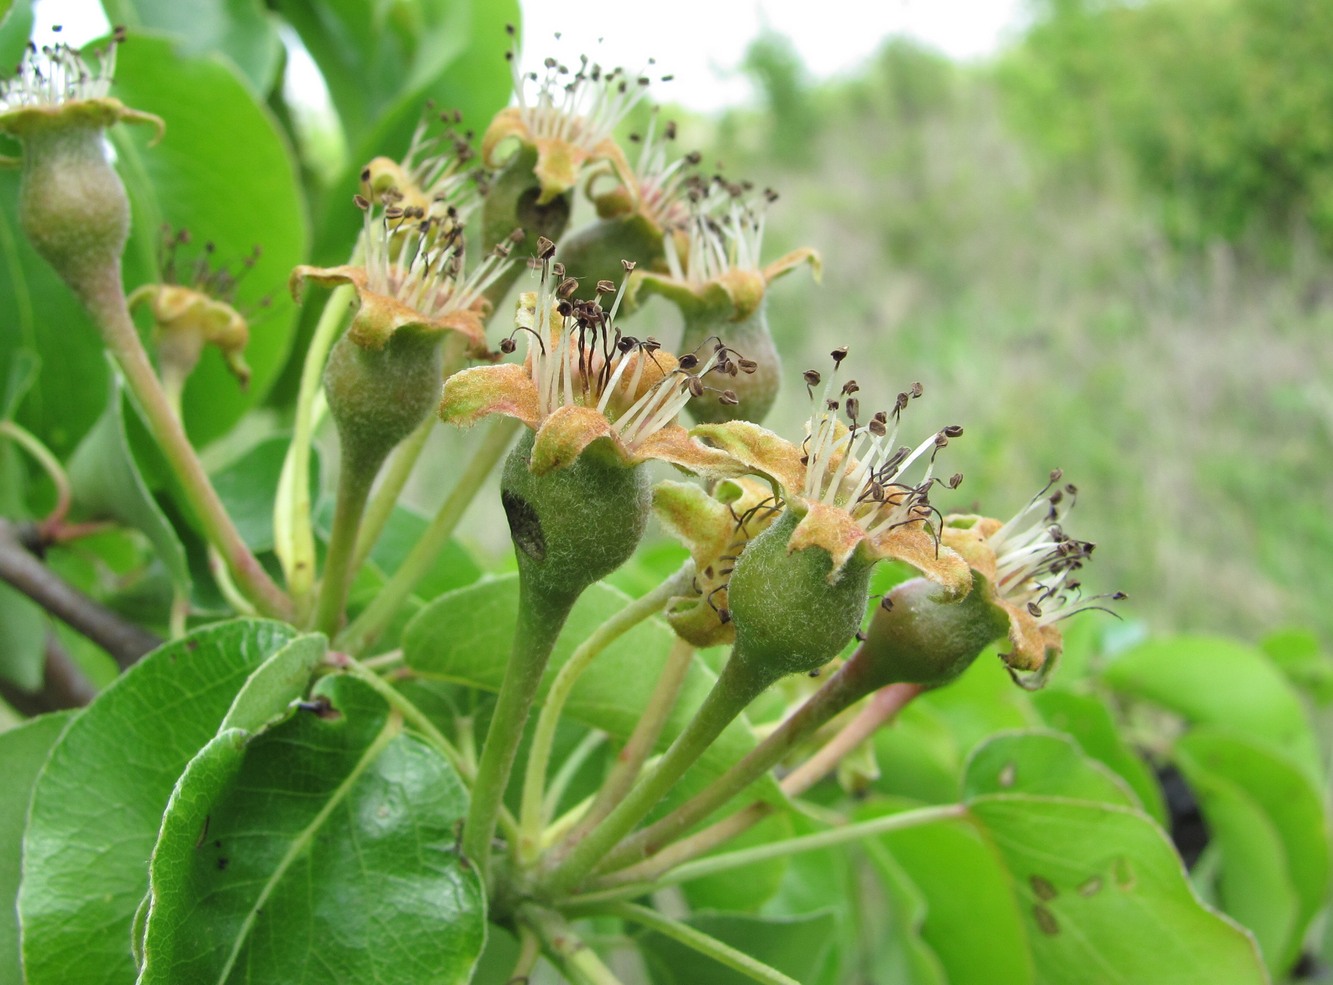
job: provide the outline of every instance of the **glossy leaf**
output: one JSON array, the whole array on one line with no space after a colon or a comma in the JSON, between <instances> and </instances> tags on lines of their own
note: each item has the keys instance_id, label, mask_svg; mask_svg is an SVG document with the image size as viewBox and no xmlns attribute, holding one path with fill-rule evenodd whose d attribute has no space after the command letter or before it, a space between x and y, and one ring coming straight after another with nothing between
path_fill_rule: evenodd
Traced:
<instances>
[{"instance_id":1,"label":"glossy leaf","mask_svg":"<svg viewBox=\"0 0 1333 985\"><path fill-rule=\"evenodd\" d=\"M218 730L239 729L252 734L286 716L292 703L305 695L313 671L328 651L327 639L320 634L310 634L296 638L276 652L251 674L236 696Z\"/></svg>"},{"instance_id":2,"label":"glossy leaf","mask_svg":"<svg viewBox=\"0 0 1333 985\"><path fill-rule=\"evenodd\" d=\"M1071 738L1055 733L1030 731L998 734L974 750L965 767L964 797L969 798L991 793L1018 792L1093 801L1136 808L1140 805L1128 785L1117 775L1100 763L1084 756Z\"/></svg>"},{"instance_id":3,"label":"glossy leaf","mask_svg":"<svg viewBox=\"0 0 1333 985\"><path fill-rule=\"evenodd\" d=\"M788 869L789 859L778 857L690 881L682 885L681 889L692 911L725 911L751 913L758 911L778 890ZM718 851L723 852L736 850L794 836L790 818L784 814L774 814L741 835L726 842Z\"/></svg>"},{"instance_id":4,"label":"glossy leaf","mask_svg":"<svg viewBox=\"0 0 1333 985\"><path fill-rule=\"evenodd\" d=\"M1104 699L1067 690L1046 689L1031 696L1033 703L1048 725L1068 734L1077 742L1084 753L1115 771L1133 790L1143 808L1154 820L1163 825L1167 824L1167 813L1161 789L1151 768L1130 747L1117 727Z\"/></svg>"},{"instance_id":5,"label":"glossy leaf","mask_svg":"<svg viewBox=\"0 0 1333 985\"><path fill-rule=\"evenodd\" d=\"M875 981L890 981L904 985L949 985L946 971L940 959L922 937L922 932L929 910L926 897L882 843L873 839L860 846L872 863L888 902L889 913L881 928L881 940L867 943L875 947Z\"/></svg>"},{"instance_id":6,"label":"glossy leaf","mask_svg":"<svg viewBox=\"0 0 1333 985\"><path fill-rule=\"evenodd\" d=\"M153 848L170 792L186 764L212 737L249 674L296 635L290 627L269 621L237 620L204 628L153 652L105 689L65 732L37 781L25 845L19 910L24 929L23 950L29 985L123 984L134 976L129 945L131 920L148 886L145 862Z\"/></svg>"},{"instance_id":7,"label":"glossy leaf","mask_svg":"<svg viewBox=\"0 0 1333 985\"><path fill-rule=\"evenodd\" d=\"M243 413L261 400L284 362L294 330L294 305L285 287L291 268L305 259L308 234L303 194L290 149L269 113L228 59L215 54L190 58L167 38L137 35L119 49L114 93L130 106L161 116L167 127L162 141L151 146L151 128L119 128L113 134L134 211L134 230L125 261L128 286L157 280L157 257L161 224L190 229L196 243L213 242L216 261L236 267L258 245L263 252L237 288L237 305L250 316L250 339L245 358L253 371L249 387L243 391L210 346L185 388L183 413L191 437L200 445L225 432Z\"/></svg>"},{"instance_id":8,"label":"glossy leaf","mask_svg":"<svg viewBox=\"0 0 1333 985\"><path fill-rule=\"evenodd\" d=\"M497 692L511 648L518 603L518 576L504 576L448 593L421 611L406 627L402 642L406 662L420 674ZM648 701L675 635L658 620L648 620L626 633L604 650L578 681L565 710L571 718L622 739L629 736ZM632 601L620 591L603 584L593 584L579 599L558 641L538 694L539 701L577 644ZM663 748L684 726L716 678L696 658L658 745ZM733 722L701 758L701 766L718 773L754 746L754 738L743 721ZM775 784L769 779L763 783L772 796Z\"/></svg>"},{"instance_id":9,"label":"glossy leaf","mask_svg":"<svg viewBox=\"0 0 1333 985\"><path fill-rule=\"evenodd\" d=\"M1173 756L1198 800L1214 842L1223 857L1218 880L1219 897L1228 912L1254 930L1273 970L1285 970L1297 956L1305 929L1322 904L1328 888L1330 862L1328 821L1317 789L1294 764L1246 736L1215 728L1198 728L1177 741Z\"/></svg>"},{"instance_id":10,"label":"glossy leaf","mask_svg":"<svg viewBox=\"0 0 1333 985\"><path fill-rule=\"evenodd\" d=\"M126 432L120 385L112 374L109 403L103 415L81 443L70 461L68 469L76 509L90 519L110 519L142 532L152 545L155 555L166 566L178 593L189 596L190 578L185 552L175 532L145 484L131 451Z\"/></svg>"},{"instance_id":11,"label":"glossy leaf","mask_svg":"<svg viewBox=\"0 0 1333 985\"><path fill-rule=\"evenodd\" d=\"M35 692L42 687L45 662L44 651L47 628L47 618L40 606L8 585L0 582L0 679L11 682L24 691Z\"/></svg>"},{"instance_id":12,"label":"glossy leaf","mask_svg":"<svg viewBox=\"0 0 1333 985\"><path fill-rule=\"evenodd\" d=\"M1258 985L1268 980L1252 938L1245 931L1200 904L1168 839L1143 813L1123 807L1027 794L991 794L969 800L969 811L1008 870L1041 985L1066 985L1071 982L1095 981L1103 985Z\"/></svg>"},{"instance_id":13,"label":"glossy leaf","mask_svg":"<svg viewBox=\"0 0 1333 985\"><path fill-rule=\"evenodd\" d=\"M966 819L915 827L880 836L875 841L884 847L925 901L925 914L920 930L921 940L931 949L945 971L949 985L990 985L1000 981L1021 985L1040 981L1019 906L1013 895L1008 868L983 833ZM860 820L898 811L899 804L872 804L857 813ZM975 931L984 926L984 935Z\"/></svg>"},{"instance_id":14,"label":"glossy leaf","mask_svg":"<svg viewBox=\"0 0 1333 985\"><path fill-rule=\"evenodd\" d=\"M439 753L403 730L403 722L369 686L351 677L324 677L313 692L329 702L325 713L301 712L255 737L240 729L225 729L191 762L173 792L151 862L152 896L145 932L142 985L163 982L326 982L332 968L345 980L413 984L467 982L485 940L485 907L479 876L456 850L456 827L466 810L466 793L459 779Z\"/></svg>"},{"instance_id":15,"label":"glossy leaf","mask_svg":"<svg viewBox=\"0 0 1333 985\"><path fill-rule=\"evenodd\" d=\"M74 712L60 712L35 718L18 727L0 733L0 761L5 764L5 796L0 799L0 982L22 982L16 902L19 886L21 851L31 793L37 776L59 736L74 716Z\"/></svg>"},{"instance_id":16,"label":"glossy leaf","mask_svg":"<svg viewBox=\"0 0 1333 985\"><path fill-rule=\"evenodd\" d=\"M1300 697L1270 660L1256 648L1227 639L1203 637L1180 637L1150 640L1118 655L1104 670L1104 680L1113 688L1171 709L1193 723L1222 725L1251 735L1293 756L1315 781L1322 775L1315 740Z\"/></svg>"},{"instance_id":17,"label":"glossy leaf","mask_svg":"<svg viewBox=\"0 0 1333 985\"><path fill-rule=\"evenodd\" d=\"M263 96L271 89L282 57L281 44L274 20L257 0L208 0L183 4L169 0L101 0L111 23L123 25L136 35L144 29L177 38L182 53L195 57L220 52L236 64L255 92Z\"/></svg>"},{"instance_id":18,"label":"glossy leaf","mask_svg":"<svg viewBox=\"0 0 1333 985\"><path fill-rule=\"evenodd\" d=\"M751 956L799 982L812 982L831 944L830 937L835 918L829 910L798 917L764 917L733 914L699 913L686 920L686 924ZM754 980L658 932L647 931L635 935L655 983L659 985L696 985L705 981L711 985L746 985Z\"/></svg>"}]
</instances>

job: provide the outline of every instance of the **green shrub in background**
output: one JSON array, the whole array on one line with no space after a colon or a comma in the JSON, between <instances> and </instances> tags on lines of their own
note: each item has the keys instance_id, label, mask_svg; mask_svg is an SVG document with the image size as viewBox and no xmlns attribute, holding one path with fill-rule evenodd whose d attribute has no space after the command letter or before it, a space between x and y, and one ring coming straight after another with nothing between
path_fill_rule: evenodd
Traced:
<instances>
[{"instance_id":1,"label":"green shrub in background","mask_svg":"<svg viewBox=\"0 0 1333 985\"><path fill-rule=\"evenodd\" d=\"M1333 244L1333 76L1328 70L1328 54L1333 48L1333 6L1320 0L1159 0L1138 4L1104 0L1036 0L1032 28L1002 63L1000 78L1011 120L1046 152L1076 170L1105 165L1107 158L1124 160L1141 186L1161 199L1165 224L1179 242L1196 245L1217 237L1235 241L1251 231L1285 230L1293 223L1309 223L1327 244Z\"/></svg>"}]
</instances>

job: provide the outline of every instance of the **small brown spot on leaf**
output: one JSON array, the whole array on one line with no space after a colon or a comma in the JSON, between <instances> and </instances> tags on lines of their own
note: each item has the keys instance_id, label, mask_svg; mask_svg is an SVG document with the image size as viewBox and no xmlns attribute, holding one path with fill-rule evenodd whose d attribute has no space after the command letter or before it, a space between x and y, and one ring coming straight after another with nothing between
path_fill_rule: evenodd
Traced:
<instances>
[{"instance_id":1,"label":"small brown spot on leaf","mask_svg":"<svg viewBox=\"0 0 1333 985\"><path fill-rule=\"evenodd\" d=\"M1080 896L1087 897L1093 896L1101 890L1103 882L1100 876L1092 876L1077 887L1077 891Z\"/></svg>"},{"instance_id":2,"label":"small brown spot on leaf","mask_svg":"<svg viewBox=\"0 0 1333 985\"><path fill-rule=\"evenodd\" d=\"M1046 907L1040 904L1035 904L1033 908L1034 919L1041 931L1050 936L1058 935L1060 931L1058 923L1053 913Z\"/></svg>"},{"instance_id":3,"label":"small brown spot on leaf","mask_svg":"<svg viewBox=\"0 0 1333 985\"><path fill-rule=\"evenodd\" d=\"M1029 880L1034 894L1039 900L1046 901L1053 899L1058 895L1057 889L1050 881L1043 877L1038 875L1032 875Z\"/></svg>"}]
</instances>

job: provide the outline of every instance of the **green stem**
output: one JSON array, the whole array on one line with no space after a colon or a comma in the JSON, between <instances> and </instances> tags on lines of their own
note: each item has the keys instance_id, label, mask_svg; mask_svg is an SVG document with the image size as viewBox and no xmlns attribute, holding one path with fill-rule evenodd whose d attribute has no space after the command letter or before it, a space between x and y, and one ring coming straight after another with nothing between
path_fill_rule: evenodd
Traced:
<instances>
[{"instance_id":1,"label":"green stem","mask_svg":"<svg viewBox=\"0 0 1333 985\"><path fill-rule=\"evenodd\" d=\"M579 908L612 901L637 898L661 889L770 860L837 846L850 842L936 822L966 818L968 809L962 804L929 806L846 825L804 836L781 840L691 861L653 879L621 883L619 874L605 882L607 887L569 898L566 908Z\"/></svg>"},{"instance_id":2,"label":"green stem","mask_svg":"<svg viewBox=\"0 0 1333 985\"><path fill-rule=\"evenodd\" d=\"M449 496L415 546L376 597L347 628L338 641L338 645L352 652L364 652L393 619L403 602L432 566L447 543L462 516L489 474L504 455L520 423L512 418L500 417L493 421Z\"/></svg>"},{"instance_id":3,"label":"green stem","mask_svg":"<svg viewBox=\"0 0 1333 985\"><path fill-rule=\"evenodd\" d=\"M624 985L621 981L577 935L561 916L549 910L527 907L518 914L522 923L532 928L541 940L547 954L560 968L568 979L576 985Z\"/></svg>"},{"instance_id":4,"label":"green stem","mask_svg":"<svg viewBox=\"0 0 1333 985\"><path fill-rule=\"evenodd\" d=\"M661 800L718 736L773 680L772 675L756 672L733 652L714 686L693 718L656 765L600 823L559 862L552 868L544 881L544 888L556 898L567 895L591 872L602 863L609 851Z\"/></svg>"},{"instance_id":5,"label":"green stem","mask_svg":"<svg viewBox=\"0 0 1333 985\"><path fill-rule=\"evenodd\" d=\"M478 867L484 879L489 870L492 841L502 801L525 725L553 647L577 596L553 599L533 591L527 578L520 578L519 604L513 647L481 754L462 842L464 854Z\"/></svg>"},{"instance_id":6,"label":"green stem","mask_svg":"<svg viewBox=\"0 0 1333 985\"><path fill-rule=\"evenodd\" d=\"M694 574L693 561L688 562L649 593L631 603L596 629L573 653L556 675L539 714L527 762L520 814L521 839L518 848L520 864L529 864L536 858L541 842L541 832L547 821L543 810L545 778L560 717L578 679L604 649L626 632L662 609L672 597L684 592Z\"/></svg>"},{"instance_id":7,"label":"green stem","mask_svg":"<svg viewBox=\"0 0 1333 985\"><path fill-rule=\"evenodd\" d=\"M352 561L357 535L365 506L379 463L365 461L347 454L340 467L335 509L316 607L314 627L332 639L340 628L353 569ZM352 450L344 447L345 454Z\"/></svg>"},{"instance_id":8,"label":"green stem","mask_svg":"<svg viewBox=\"0 0 1333 985\"><path fill-rule=\"evenodd\" d=\"M55 488L56 503L43 525L47 527L61 523L67 514L71 503L72 495L68 476L58 459L40 440L12 420L0 420L0 434L11 439L28 453L38 464L47 475Z\"/></svg>"},{"instance_id":9,"label":"green stem","mask_svg":"<svg viewBox=\"0 0 1333 985\"><path fill-rule=\"evenodd\" d=\"M622 800L640 774L674 708L697 649L683 639L677 637L649 700L634 730L617 757L590 807L567 838L571 844L579 841Z\"/></svg>"},{"instance_id":10,"label":"green stem","mask_svg":"<svg viewBox=\"0 0 1333 985\"><path fill-rule=\"evenodd\" d=\"M667 917L647 907L631 903L615 903L597 912L642 925L680 943L749 978L764 985L801 985L796 980L734 948L684 923Z\"/></svg>"},{"instance_id":11,"label":"green stem","mask_svg":"<svg viewBox=\"0 0 1333 985\"><path fill-rule=\"evenodd\" d=\"M813 756L781 780L781 790L787 797L797 797L835 769L840 760L886 723L924 689L916 684L895 684L875 692L863 710ZM773 812L771 804L759 801L685 839L661 849L670 839L661 831L653 831L656 825L641 833L650 836L635 846L637 854L647 854L649 859L630 866L614 877L614 881L638 881L668 870L690 859L700 856L744 832ZM617 861L609 858L605 869L612 869ZM678 833L685 825L671 825ZM625 845L639 839L638 834Z\"/></svg>"},{"instance_id":12,"label":"green stem","mask_svg":"<svg viewBox=\"0 0 1333 985\"><path fill-rule=\"evenodd\" d=\"M366 509L358 536L354 554L353 567L359 568L372 551L389 519L437 421L436 415L428 416L412 434L394 450L389 459L383 476Z\"/></svg>"},{"instance_id":13,"label":"green stem","mask_svg":"<svg viewBox=\"0 0 1333 985\"><path fill-rule=\"evenodd\" d=\"M264 614L286 618L292 613L290 600L268 575L241 536L214 489L180 421L175 414L139 338L127 308L118 269L102 274L99 282L84 295L86 303L120 369L155 442L178 480L187 504L198 519L206 540L219 550L239 588Z\"/></svg>"},{"instance_id":14,"label":"green stem","mask_svg":"<svg viewBox=\"0 0 1333 985\"><path fill-rule=\"evenodd\" d=\"M279 488L287 492L276 499L274 517L275 547L299 616L308 611L315 584L315 550L309 470L315 423L314 406L321 393L322 372L330 350L342 328L356 292L350 285L342 285L334 289L327 300L311 339L303 365L297 400L293 436L285 459ZM350 261L357 264L360 254L359 246Z\"/></svg>"},{"instance_id":15,"label":"green stem","mask_svg":"<svg viewBox=\"0 0 1333 985\"><path fill-rule=\"evenodd\" d=\"M368 666L344 654L339 654L336 664L367 684L401 714L405 722L422 733L450 763L464 779L471 779L469 765L459 751L421 710L418 706Z\"/></svg>"},{"instance_id":16,"label":"green stem","mask_svg":"<svg viewBox=\"0 0 1333 985\"><path fill-rule=\"evenodd\" d=\"M608 870L632 864L652 854L722 806L761 777L782 760L802 741L866 694L866 663L853 658L842 665L821 688L762 742L698 794L649 827L627 839L608 856L602 868Z\"/></svg>"}]
</instances>

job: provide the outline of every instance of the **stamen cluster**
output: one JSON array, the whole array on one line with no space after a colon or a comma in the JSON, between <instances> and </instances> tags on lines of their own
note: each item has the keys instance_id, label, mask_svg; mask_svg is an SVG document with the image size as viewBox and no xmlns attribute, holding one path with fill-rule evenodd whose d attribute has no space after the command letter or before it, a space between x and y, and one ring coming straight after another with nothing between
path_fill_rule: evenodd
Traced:
<instances>
[{"instance_id":1,"label":"stamen cluster","mask_svg":"<svg viewBox=\"0 0 1333 985\"><path fill-rule=\"evenodd\" d=\"M555 58L547 57L543 63L543 71L520 72L516 55L511 51L506 55L511 65L519 115L531 139L561 141L590 152L612 136L614 129L643 97L651 81L645 74L635 76L620 68L606 70L585 55L579 57L577 69L572 69Z\"/></svg>"},{"instance_id":2,"label":"stamen cluster","mask_svg":"<svg viewBox=\"0 0 1333 985\"><path fill-rule=\"evenodd\" d=\"M824 386L822 396L809 422L801 460L806 469L803 496L807 501L845 509L869 537L938 516L928 496L937 479L933 475L936 454L952 439L964 433L956 424L944 428L914 447L897 444L901 415L909 403L925 392L920 382L898 395L892 410L875 412L863 427L860 421L859 385L850 379L834 392L836 373L848 350L841 348L832 352L835 368ZM905 482L902 475L923 456L927 458L924 475L917 482ZM821 373L809 369L803 376L809 389L821 383ZM943 485L956 489L963 477L957 472Z\"/></svg>"},{"instance_id":3,"label":"stamen cluster","mask_svg":"<svg viewBox=\"0 0 1333 985\"><path fill-rule=\"evenodd\" d=\"M577 299L578 281L566 276L562 265L553 261L554 246L548 239L539 243L540 287L519 313L519 325L528 338L527 358L537 390L539 414L544 419L562 405L591 407L611 420L627 448L672 423L689 400L712 390L722 403L737 403L734 391L712 387L704 381L711 375L731 376L753 371L753 364L716 339L703 359L694 352L672 357L653 336L642 339L624 334L614 323L629 279L625 278L618 289L609 281L598 281L593 298ZM609 310L602 307L601 299L614 291L615 295ZM501 344L502 351L514 352L515 344L512 337ZM627 275L634 268L633 262L622 262Z\"/></svg>"},{"instance_id":4,"label":"stamen cluster","mask_svg":"<svg viewBox=\"0 0 1333 985\"><path fill-rule=\"evenodd\" d=\"M1011 604L1024 609L1041 626L1047 626L1085 609L1102 608L1095 602L1104 598L1118 600L1126 597L1120 591L1107 596L1083 597L1076 574L1091 556L1095 545L1069 536L1063 529L1064 520L1076 500L1077 489L1073 484L1059 485L1063 473L1057 469L1052 471L1047 485L1017 514L985 539L996 558L995 587L998 594Z\"/></svg>"},{"instance_id":5,"label":"stamen cluster","mask_svg":"<svg viewBox=\"0 0 1333 985\"><path fill-rule=\"evenodd\" d=\"M108 45L96 53L96 65L90 65L80 52L62 42L38 47L30 41L13 77L0 83L0 113L21 108L51 108L75 101L106 98L113 80L117 46L125 40L125 29L117 26Z\"/></svg>"},{"instance_id":6,"label":"stamen cluster","mask_svg":"<svg viewBox=\"0 0 1333 985\"><path fill-rule=\"evenodd\" d=\"M686 255L682 258L674 241L668 238L666 246L666 263L671 276L680 282L703 283L720 279L733 270L762 271L762 247L767 207L778 199L777 193L767 188L756 196L750 182L732 183L717 174L710 179L694 178L687 180L686 192L691 204L691 213L685 224L687 231Z\"/></svg>"},{"instance_id":7,"label":"stamen cluster","mask_svg":"<svg viewBox=\"0 0 1333 985\"><path fill-rule=\"evenodd\" d=\"M437 321L453 313L472 309L484 296L486 289L501 275L510 257L511 244L500 242L470 274L465 273L465 242L462 215L451 207L443 216L430 213L421 205L399 206L397 197L390 190L375 207L364 196L356 195L355 204L363 211L363 247L367 290L391 298L420 313L426 321ZM520 230L513 234L521 240Z\"/></svg>"}]
</instances>

